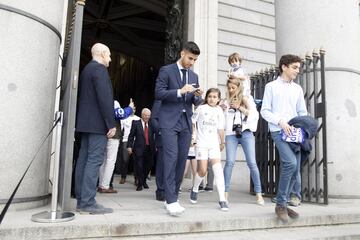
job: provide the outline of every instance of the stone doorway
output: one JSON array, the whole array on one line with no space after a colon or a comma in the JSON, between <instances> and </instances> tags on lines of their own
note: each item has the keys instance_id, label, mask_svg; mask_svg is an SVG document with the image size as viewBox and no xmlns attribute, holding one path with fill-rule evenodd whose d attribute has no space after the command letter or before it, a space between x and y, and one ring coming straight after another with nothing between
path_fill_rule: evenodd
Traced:
<instances>
[{"instance_id":1,"label":"stone doorway","mask_svg":"<svg viewBox=\"0 0 360 240\"><path fill-rule=\"evenodd\" d=\"M81 50L80 66L80 70L91 60L90 49L95 42L101 42L109 46L112 54L112 63L110 64L109 71L113 84L114 92L114 97L120 102L121 106L126 106L132 97L138 109L138 116L142 108L146 107L151 108L154 97L155 80L159 69L163 64L176 61L182 38L183 4L183 0L110 0L87 0L84 10Z\"/></svg>"}]
</instances>

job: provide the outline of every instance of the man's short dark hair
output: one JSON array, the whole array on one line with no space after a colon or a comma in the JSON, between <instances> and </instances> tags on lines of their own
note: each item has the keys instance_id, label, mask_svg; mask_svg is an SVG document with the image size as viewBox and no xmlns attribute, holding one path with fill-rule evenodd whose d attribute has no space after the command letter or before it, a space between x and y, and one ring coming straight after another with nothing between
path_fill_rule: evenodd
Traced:
<instances>
[{"instance_id":1,"label":"man's short dark hair","mask_svg":"<svg viewBox=\"0 0 360 240\"><path fill-rule=\"evenodd\" d=\"M200 50L198 46L195 42L189 41L190 42L186 42L183 46L182 50L188 51L189 52L195 55L200 55Z\"/></svg>"},{"instance_id":2,"label":"man's short dark hair","mask_svg":"<svg viewBox=\"0 0 360 240\"><path fill-rule=\"evenodd\" d=\"M294 63L298 63L297 62L301 63L302 60L301 59L299 56L290 54L286 54L288 55L284 55L280 58L279 65L279 70L281 74L283 72L282 67L284 64L287 68L290 64Z\"/></svg>"}]
</instances>

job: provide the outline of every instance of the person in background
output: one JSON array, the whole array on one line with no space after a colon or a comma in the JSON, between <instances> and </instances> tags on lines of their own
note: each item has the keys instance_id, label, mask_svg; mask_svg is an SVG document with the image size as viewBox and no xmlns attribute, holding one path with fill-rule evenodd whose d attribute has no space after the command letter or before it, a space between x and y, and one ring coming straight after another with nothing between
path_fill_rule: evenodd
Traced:
<instances>
[{"instance_id":1,"label":"person in background","mask_svg":"<svg viewBox=\"0 0 360 240\"><path fill-rule=\"evenodd\" d=\"M76 132L80 133L81 137L81 145L75 169L75 193L77 201L76 209L81 213L94 214L104 214L113 212L113 209L104 207L96 202L95 198L96 194L99 169L103 162L106 147L108 139L114 136L116 131L114 116L114 107L113 90L107 68L111 60L109 48L105 45L100 43L96 43L91 47L92 60L84 68L80 76L78 95L78 102L76 120Z\"/></svg>"},{"instance_id":2,"label":"person in background","mask_svg":"<svg viewBox=\"0 0 360 240\"><path fill-rule=\"evenodd\" d=\"M235 52L228 57L228 62L230 66L230 67L228 71L228 78L231 79L236 78L240 80L241 81L244 88L243 93L245 96L249 96L251 94L250 81L249 77L247 76L246 71L243 67L242 65L242 61L241 57L239 53Z\"/></svg>"},{"instance_id":3,"label":"person in background","mask_svg":"<svg viewBox=\"0 0 360 240\"><path fill-rule=\"evenodd\" d=\"M152 112L151 116L150 121L153 127L155 134L156 157L156 185L157 187L156 192L156 196L155 196L157 201L165 201L164 176L163 178L164 171L163 167L164 167L163 159L162 155L163 149L161 137L161 134L159 126L159 113L161 106L161 101L157 100L155 100L153 104L151 112Z\"/></svg>"},{"instance_id":4,"label":"person in background","mask_svg":"<svg viewBox=\"0 0 360 240\"><path fill-rule=\"evenodd\" d=\"M127 178L129 159L130 157L128 152L127 149L128 136L129 136L132 123L135 120L140 120L140 118L139 117L135 115L136 109L135 104L133 110L132 115L127 118L121 120L121 125L123 133L122 144L121 149L122 155L120 163L120 173L121 177L119 183L123 185L126 181L126 176Z\"/></svg>"},{"instance_id":5,"label":"person in background","mask_svg":"<svg viewBox=\"0 0 360 240\"><path fill-rule=\"evenodd\" d=\"M197 171L197 161L195 157L196 139L196 131L197 130L193 129L193 133L192 135L191 142L185 167L183 179L184 179L187 174L189 170L189 168L191 168L192 178L192 186L194 183L194 177ZM180 190L181 192L181 187ZM203 187L202 188L203 190Z\"/></svg>"},{"instance_id":6,"label":"person in background","mask_svg":"<svg viewBox=\"0 0 360 240\"><path fill-rule=\"evenodd\" d=\"M99 174L99 178L98 193L117 193L116 189L110 188L110 183L113 173L115 165L118 150L119 146L120 137L121 133L120 120L128 117L133 113L133 109L134 105L131 99L130 100L129 106L123 109L120 106L119 102L115 100L114 103L114 108L116 128L116 134L112 138L108 139L105 156L104 157L104 161L100 168Z\"/></svg>"},{"instance_id":7,"label":"person in background","mask_svg":"<svg viewBox=\"0 0 360 240\"><path fill-rule=\"evenodd\" d=\"M146 179L152 167L154 159L155 147L155 138L154 131L151 124L149 124L149 120L151 116L151 112L148 108L144 108L141 113L141 119L133 121L132 125L128 139L127 148L129 155L134 153L135 161L135 169L137 180L137 186L136 191L140 191L144 189L142 188L148 189L149 187L146 182Z\"/></svg>"}]
</instances>

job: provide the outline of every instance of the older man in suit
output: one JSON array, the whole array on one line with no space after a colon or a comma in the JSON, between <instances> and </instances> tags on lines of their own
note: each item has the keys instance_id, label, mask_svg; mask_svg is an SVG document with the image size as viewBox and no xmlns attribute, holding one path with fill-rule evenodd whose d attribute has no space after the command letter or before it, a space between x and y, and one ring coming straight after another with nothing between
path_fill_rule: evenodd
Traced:
<instances>
[{"instance_id":1,"label":"older man in suit","mask_svg":"<svg viewBox=\"0 0 360 240\"><path fill-rule=\"evenodd\" d=\"M197 59L200 53L200 50L195 42L188 42L183 45L180 58L176 63L164 66L160 70L156 81L155 94L155 98L161 101L161 108L159 114L159 123L163 146L164 178L164 183L166 203L166 208L170 215L179 215L185 210L178 202L178 194L185 166L186 159L190 144L192 128L191 129L192 104L199 105L202 101L201 96L203 92L199 89L198 76L190 69Z\"/></svg>"},{"instance_id":2,"label":"older man in suit","mask_svg":"<svg viewBox=\"0 0 360 240\"><path fill-rule=\"evenodd\" d=\"M91 50L93 59L85 67L80 77L79 86L79 91L76 122L76 131L81 134L81 145L78 160L77 158L75 173L75 191L77 202L77 209L80 213L99 214L112 213L112 208L106 208L96 203L95 199L99 169L103 162L105 150L108 138L114 137L116 132L114 116L113 99L113 92L111 83L107 69L111 60L109 48L102 43L95 43Z\"/></svg>"},{"instance_id":3,"label":"older man in suit","mask_svg":"<svg viewBox=\"0 0 360 240\"><path fill-rule=\"evenodd\" d=\"M144 108L141 113L141 119L133 121L128 139L127 145L129 156L134 152L135 160L135 168L137 179L137 186L136 190L139 191L143 190L143 188L149 188L146 182L146 178L150 171L154 162L155 142L154 136L154 132L150 123L149 125L149 120L151 115L151 111L147 108Z\"/></svg>"}]
</instances>

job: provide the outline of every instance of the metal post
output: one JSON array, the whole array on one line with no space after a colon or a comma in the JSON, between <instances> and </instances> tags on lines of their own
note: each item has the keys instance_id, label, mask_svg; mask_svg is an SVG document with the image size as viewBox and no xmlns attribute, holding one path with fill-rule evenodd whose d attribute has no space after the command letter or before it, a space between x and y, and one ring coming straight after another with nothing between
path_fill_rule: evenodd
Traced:
<instances>
[{"instance_id":1,"label":"metal post","mask_svg":"<svg viewBox=\"0 0 360 240\"><path fill-rule=\"evenodd\" d=\"M321 73L321 100L323 112L322 119L322 131L323 151L323 159L322 157L323 165L323 174L324 194L324 204L328 204L328 185L327 164L327 140L326 136L327 132L326 115L327 111L326 110L326 98L325 77L325 51L324 49L320 49L320 53Z\"/></svg>"},{"instance_id":2,"label":"metal post","mask_svg":"<svg viewBox=\"0 0 360 240\"><path fill-rule=\"evenodd\" d=\"M31 221L48 223L49 222L53 223L58 222L64 222L73 220L75 218L75 214L71 212L63 212L57 210L58 202L58 183L59 171L60 149L61 139L63 120L63 112L56 112L55 119L59 121L55 129L55 155L53 167L54 168L53 172L52 191L51 210L50 212L46 211L33 215Z\"/></svg>"}]
</instances>

